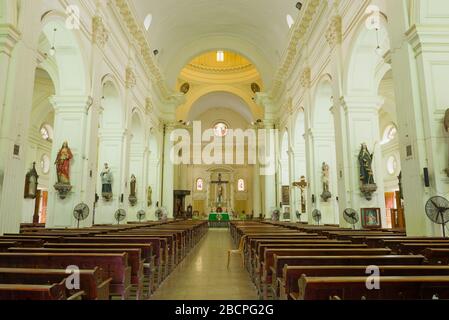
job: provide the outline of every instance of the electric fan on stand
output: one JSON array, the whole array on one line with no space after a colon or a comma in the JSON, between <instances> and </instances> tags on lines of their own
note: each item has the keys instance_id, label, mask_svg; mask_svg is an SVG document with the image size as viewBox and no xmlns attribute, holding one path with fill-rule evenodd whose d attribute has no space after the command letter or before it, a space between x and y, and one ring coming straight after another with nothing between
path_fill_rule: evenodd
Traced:
<instances>
[{"instance_id":1,"label":"electric fan on stand","mask_svg":"<svg viewBox=\"0 0 449 320\"><path fill-rule=\"evenodd\" d=\"M116 220L118 225L119 225L121 221L123 221L126 217L126 211L123 209L119 209L115 212L114 216L115 220Z\"/></svg>"},{"instance_id":2,"label":"electric fan on stand","mask_svg":"<svg viewBox=\"0 0 449 320\"><path fill-rule=\"evenodd\" d=\"M143 222L141 221L144 220L146 217L146 212L143 210L141 210L137 212L137 218L139 222Z\"/></svg>"},{"instance_id":3,"label":"electric fan on stand","mask_svg":"<svg viewBox=\"0 0 449 320\"><path fill-rule=\"evenodd\" d=\"M81 203L74 207L73 214L74 217L77 221L77 228L79 228L80 222L80 221L84 221L89 215L90 211L88 206L84 203Z\"/></svg>"},{"instance_id":4,"label":"electric fan on stand","mask_svg":"<svg viewBox=\"0 0 449 320\"><path fill-rule=\"evenodd\" d=\"M428 200L425 206L426 215L430 220L436 224L442 225L443 237L446 237L446 225L449 221L449 202L446 198L439 196L434 196Z\"/></svg>"},{"instance_id":5,"label":"electric fan on stand","mask_svg":"<svg viewBox=\"0 0 449 320\"><path fill-rule=\"evenodd\" d=\"M322 219L322 214L320 210L316 209L312 212L312 217L315 222L316 222L319 226Z\"/></svg>"},{"instance_id":6,"label":"electric fan on stand","mask_svg":"<svg viewBox=\"0 0 449 320\"><path fill-rule=\"evenodd\" d=\"M357 213L354 209L350 208L344 209L343 216L345 220L345 221L351 225L355 231L356 228L356 225L359 221L359 217Z\"/></svg>"}]
</instances>

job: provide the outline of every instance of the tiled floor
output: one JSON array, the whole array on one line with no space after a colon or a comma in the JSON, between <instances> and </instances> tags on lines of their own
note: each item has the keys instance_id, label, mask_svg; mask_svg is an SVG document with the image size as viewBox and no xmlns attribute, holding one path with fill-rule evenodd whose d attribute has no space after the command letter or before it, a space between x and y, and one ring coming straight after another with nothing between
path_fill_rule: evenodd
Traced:
<instances>
[{"instance_id":1,"label":"tiled floor","mask_svg":"<svg viewBox=\"0 0 449 320\"><path fill-rule=\"evenodd\" d=\"M226 229L210 229L208 233L198 245L172 273L165 281L152 297L153 300L257 300L257 295L256 290L251 281L247 272L241 265L241 259L238 254L233 256L229 270L227 268L227 251L232 248L232 243L229 231Z\"/></svg>"}]
</instances>

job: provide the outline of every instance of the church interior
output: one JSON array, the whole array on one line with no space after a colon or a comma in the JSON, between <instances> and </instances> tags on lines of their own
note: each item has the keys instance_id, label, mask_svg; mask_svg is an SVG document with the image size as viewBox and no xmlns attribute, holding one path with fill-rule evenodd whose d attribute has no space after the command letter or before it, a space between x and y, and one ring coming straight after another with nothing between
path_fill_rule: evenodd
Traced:
<instances>
[{"instance_id":1,"label":"church interior","mask_svg":"<svg viewBox=\"0 0 449 320\"><path fill-rule=\"evenodd\" d=\"M0 300L411 300L449 300L449 94L449 3L444 0L163 0L0 0Z\"/></svg>"}]
</instances>

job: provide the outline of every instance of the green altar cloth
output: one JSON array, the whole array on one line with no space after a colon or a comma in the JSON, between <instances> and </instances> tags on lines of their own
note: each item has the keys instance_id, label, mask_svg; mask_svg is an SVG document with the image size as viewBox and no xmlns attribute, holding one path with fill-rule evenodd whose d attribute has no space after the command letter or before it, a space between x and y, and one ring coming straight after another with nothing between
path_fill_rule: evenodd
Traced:
<instances>
[{"instance_id":1,"label":"green altar cloth","mask_svg":"<svg viewBox=\"0 0 449 320\"><path fill-rule=\"evenodd\" d=\"M230 221L230 217L228 213L223 213L219 214L215 213L211 213L210 215L209 213L209 221ZM221 219L219 219L219 216L221 216Z\"/></svg>"}]
</instances>

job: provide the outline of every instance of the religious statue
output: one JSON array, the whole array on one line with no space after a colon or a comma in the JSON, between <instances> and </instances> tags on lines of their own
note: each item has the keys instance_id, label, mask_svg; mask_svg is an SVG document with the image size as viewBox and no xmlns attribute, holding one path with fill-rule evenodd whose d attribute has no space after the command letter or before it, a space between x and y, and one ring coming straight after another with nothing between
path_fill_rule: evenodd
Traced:
<instances>
[{"instance_id":1,"label":"religious statue","mask_svg":"<svg viewBox=\"0 0 449 320\"><path fill-rule=\"evenodd\" d=\"M104 165L104 169L102 171L100 175L102 182L102 196L105 201L109 201L111 200L113 195L112 192L112 182L113 176L112 178L112 173L108 164L109 163L105 163Z\"/></svg>"},{"instance_id":2,"label":"religious statue","mask_svg":"<svg viewBox=\"0 0 449 320\"><path fill-rule=\"evenodd\" d=\"M64 142L60 150L57 155L55 162L58 182L54 186L58 192L61 199L65 199L68 193L73 188L70 184L70 163L73 158L73 155L68 145L68 142Z\"/></svg>"},{"instance_id":3,"label":"religious statue","mask_svg":"<svg viewBox=\"0 0 449 320\"><path fill-rule=\"evenodd\" d=\"M131 175L130 186L130 190L129 201L131 205L131 206L135 206L137 204L136 187L137 180L134 174Z\"/></svg>"},{"instance_id":4,"label":"religious statue","mask_svg":"<svg viewBox=\"0 0 449 320\"><path fill-rule=\"evenodd\" d=\"M325 162L323 162L322 167L322 183L323 191L321 195L322 200L325 202L327 202L332 196L330 192L329 185L329 165Z\"/></svg>"},{"instance_id":5,"label":"religious statue","mask_svg":"<svg viewBox=\"0 0 449 320\"><path fill-rule=\"evenodd\" d=\"M398 183L399 189L400 199L402 200L404 199L403 194L402 179L402 171L401 171L398 177Z\"/></svg>"},{"instance_id":6,"label":"religious statue","mask_svg":"<svg viewBox=\"0 0 449 320\"><path fill-rule=\"evenodd\" d=\"M25 199L36 199L37 195L38 181L39 176L38 175L35 166L35 162L33 162L33 166L30 170L26 175L25 183L24 196Z\"/></svg>"},{"instance_id":7,"label":"religious statue","mask_svg":"<svg viewBox=\"0 0 449 320\"><path fill-rule=\"evenodd\" d=\"M377 185L375 184L373 172L372 167L374 155L374 151L373 153L368 152L367 144L363 143L358 157L360 168L360 178L361 186L360 188L366 199L369 201L372 199L372 193L377 190Z\"/></svg>"},{"instance_id":8,"label":"religious statue","mask_svg":"<svg viewBox=\"0 0 449 320\"><path fill-rule=\"evenodd\" d=\"M150 185L147 190L147 206L150 207L151 207L152 203L152 188Z\"/></svg>"},{"instance_id":9,"label":"religious statue","mask_svg":"<svg viewBox=\"0 0 449 320\"><path fill-rule=\"evenodd\" d=\"M73 155L69 147L67 142L64 142L62 146L62 147L58 153L55 163L57 172L58 183L66 184L70 184L70 161L73 159Z\"/></svg>"}]
</instances>

